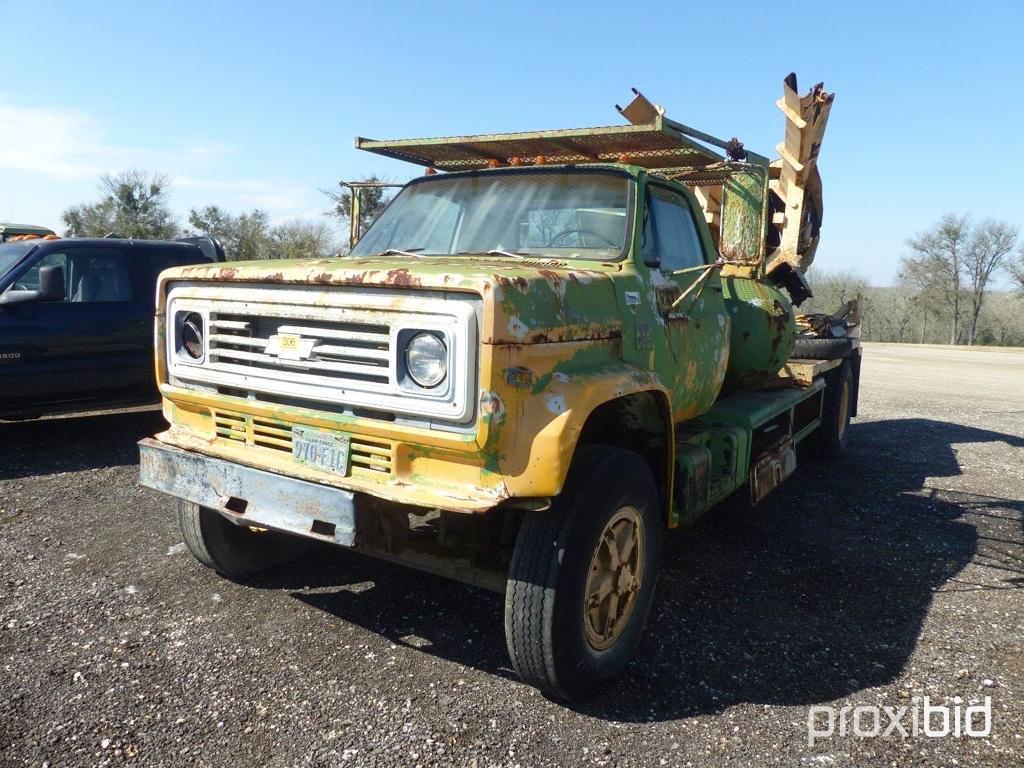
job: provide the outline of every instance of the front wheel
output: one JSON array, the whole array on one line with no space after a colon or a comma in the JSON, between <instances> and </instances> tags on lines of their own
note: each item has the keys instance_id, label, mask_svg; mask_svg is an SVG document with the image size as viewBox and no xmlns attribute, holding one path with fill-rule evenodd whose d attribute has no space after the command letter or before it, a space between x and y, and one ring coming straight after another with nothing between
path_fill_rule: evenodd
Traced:
<instances>
[{"instance_id":1,"label":"front wheel","mask_svg":"<svg viewBox=\"0 0 1024 768\"><path fill-rule=\"evenodd\" d=\"M505 630L509 653L516 672L526 682L557 698L574 700L591 693L623 671L639 642L654 594L663 534L658 489L649 465L637 454L614 447L592 445L580 447L561 495L549 511L526 513L517 538L506 591Z\"/></svg>"},{"instance_id":2,"label":"front wheel","mask_svg":"<svg viewBox=\"0 0 1024 768\"><path fill-rule=\"evenodd\" d=\"M270 530L235 524L213 510L185 500L179 500L178 515L181 532L187 548L199 562L231 579L241 580L267 569L293 561L310 550L315 542L301 537Z\"/></svg>"}]
</instances>

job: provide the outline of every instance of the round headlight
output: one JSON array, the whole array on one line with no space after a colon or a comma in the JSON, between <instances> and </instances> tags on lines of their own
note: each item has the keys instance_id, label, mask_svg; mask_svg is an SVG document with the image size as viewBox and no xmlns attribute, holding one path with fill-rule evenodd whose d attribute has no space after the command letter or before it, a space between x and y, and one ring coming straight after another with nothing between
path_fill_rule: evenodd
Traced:
<instances>
[{"instance_id":1,"label":"round headlight","mask_svg":"<svg viewBox=\"0 0 1024 768\"><path fill-rule=\"evenodd\" d=\"M405 355L406 368L411 378L420 386L426 388L432 388L440 384L445 379L447 372L447 351L443 342L435 334L423 332L416 335L411 339L406 348Z\"/></svg>"},{"instance_id":2,"label":"round headlight","mask_svg":"<svg viewBox=\"0 0 1024 768\"><path fill-rule=\"evenodd\" d=\"M189 313L184 318L181 325L179 349L184 351L187 356L195 360L200 360L203 356L204 346L203 317L197 313Z\"/></svg>"}]
</instances>

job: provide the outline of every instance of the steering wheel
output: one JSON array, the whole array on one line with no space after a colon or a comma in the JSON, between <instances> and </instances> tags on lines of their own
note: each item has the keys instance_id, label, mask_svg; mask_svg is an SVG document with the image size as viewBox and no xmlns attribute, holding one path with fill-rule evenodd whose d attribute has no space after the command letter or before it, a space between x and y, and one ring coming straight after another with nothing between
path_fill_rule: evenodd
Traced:
<instances>
[{"instance_id":1,"label":"steering wheel","mask_svg":"<svg viewBox=\"0 0 1024 768\"><path fill-rule=\"evenodd\" d=\"M546 243L544 247L554 247L556 242L567 235L574 234L582 235L585 234L591 235L605 242L610 248L620 248L618 244L601 234L591 230L576 228L572 228L563 230L555 235ZM581 239L581 247L586 247L582 245L582 236Z\"/></svg>"},{"instance_id":2,"label":"steering wheel","mask_svg":"<svg viewBox=\"0 0 1024 768\"><path fill-rule=\"evenodd\" d=\"M23 283L15 282L12 286L14 290L21 291L26 291L30 290L28 286Z\"/></svg>"}]
</instances>

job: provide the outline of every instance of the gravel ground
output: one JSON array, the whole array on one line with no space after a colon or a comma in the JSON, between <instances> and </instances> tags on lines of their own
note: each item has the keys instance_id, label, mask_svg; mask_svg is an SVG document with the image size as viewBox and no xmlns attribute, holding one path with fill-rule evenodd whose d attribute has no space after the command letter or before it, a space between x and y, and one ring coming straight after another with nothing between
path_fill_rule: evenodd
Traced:
<instances>
[{"instance_id":1,"label":"gravel ground","mask_svg":"<svg viewBox=\"0 0 1024 768\"><path fill-rule=\"evenodd\" d=\"M655 609L637 657L621 684L577 709L550 702L515 679L505 654L500 596L331 549L244 587L221 579L184 553L168 499L136 485L136 440L161 428L159 413L134 413L0 425L0 762L4 765L276 766L457 764L462 765L991 765L1024 765L1024 352L868 345L864 363L860 417L852 428L850 456L837 466L804 460L796 476L753 511L738 500L711 514L696 529L669 534ZM809 747L807 723L811 706L912 706L926 694L933 704L991 699L992 729L989 738L822 737Z\"/></svg>"}]
</instances>

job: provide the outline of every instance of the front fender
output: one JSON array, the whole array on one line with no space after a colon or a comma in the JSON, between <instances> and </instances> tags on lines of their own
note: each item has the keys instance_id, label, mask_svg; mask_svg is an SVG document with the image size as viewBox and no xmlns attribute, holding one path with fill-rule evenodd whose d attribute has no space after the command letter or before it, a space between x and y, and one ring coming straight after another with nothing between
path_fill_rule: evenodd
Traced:
<instances>
[{"instance_id":1,"label":"front fender","mask_svg":"<svg viewBox=\"0 0 1024 768\"><path fill-rule=\"evenodd\" d=\"M485 406L500 416L500 424L493 420L487 437L510 497L552 497L559 493L564 482L581 432L589 417L596 408L614 399L646 391L657 392L667 398L667 389L654 373L623 362L618 356L616 339L582 343L563 343L496 347L493 359L495 374L502 378L493 391L484 391Z\"/></svg>"}]
</instances>

